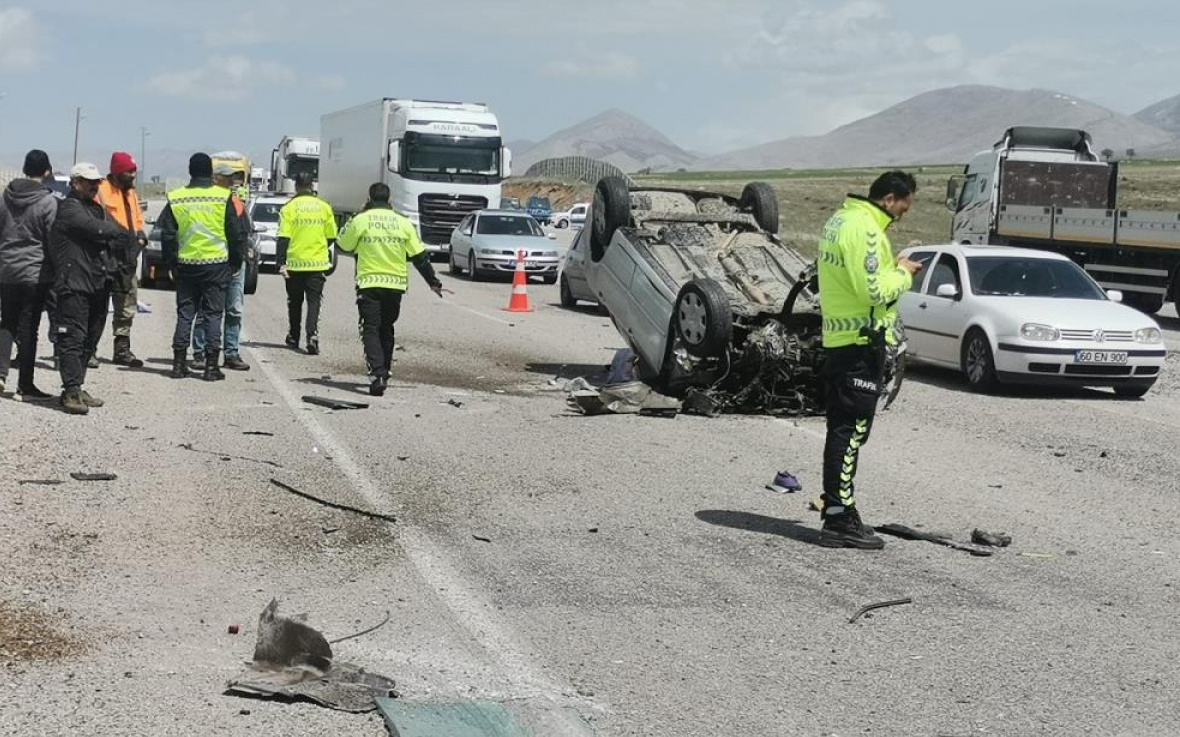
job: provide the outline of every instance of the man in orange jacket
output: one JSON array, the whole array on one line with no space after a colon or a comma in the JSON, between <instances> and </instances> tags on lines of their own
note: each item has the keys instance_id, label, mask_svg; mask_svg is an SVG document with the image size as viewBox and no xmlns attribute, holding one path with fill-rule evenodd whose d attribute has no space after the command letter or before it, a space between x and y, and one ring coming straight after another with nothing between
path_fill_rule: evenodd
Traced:
<instances>
[{"instance_id":1,"label":"man in orange jacket","mask_svg":"<svg viewBox=\"0 0 1180 737\"><path fill-rule=\"evenodd\" d=\"M142 212L135 188L137 165L130 153L116 151L111 158L109 175L100 184L98 198L111 219L136 236L131 247L113 255L115 264L111 293L114 314L112 322L114 337L113 363L138 368L144 363L132 353L130 339L132 323L138 307L138 296L136 272L140 253L147 243ZM97 362L91 357L92 366Z\"/></svg>"}]
</instances>

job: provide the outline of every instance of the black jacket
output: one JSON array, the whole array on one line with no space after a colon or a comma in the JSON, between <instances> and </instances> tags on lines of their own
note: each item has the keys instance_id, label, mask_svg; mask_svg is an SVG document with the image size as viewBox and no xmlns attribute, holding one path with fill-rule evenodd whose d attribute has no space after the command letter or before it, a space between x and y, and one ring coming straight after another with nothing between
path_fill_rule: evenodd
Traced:
<instances>
[{"instance_id":1,"label":"black jacket","mask_svg":"<svg viewBox=\"0 0 1180 737\"><path fill-rule=\"evenodd\" d=\"M107 217L105 209L94 200L85 200L72 190L65 200L60 202L50 238L50 255L55 275L55 290L87 294L97 293L107 288L108 276L113 273L110 251L113 244L123 247L134 235Z\"/></svg>"},{"instance_id":2,"label":"black jacket","mask_svg":"<svg viewBox=\"0 0 1180 737\"><path fill-rule=\"evenodd\" d=\"M0 284L32 285L51 282L53 275L45 254L50 241L50 232L57 213L58 200L44 184L27 178L12 180L4 191L0 211Z\"/></svg>"},{"instance_id":3,"label":"black jacket","mask_svg":"<svg viewBox=\"0 0 1180 737\"><path fill-rule=\"evenodd\" d=\"M247 254L251 233L248 217L244 213L238 214L234 204L235 197L231 196L227 205L224 225L229 261L234 272L241 268L243 260ZM161 233L162 262L165 269L171 270L176 268L180 246L179 242L178 225L169 203L156 221ZM193 188L214 186L210 178L192 178L188 186Z\"/></svg>"}]
</instances>

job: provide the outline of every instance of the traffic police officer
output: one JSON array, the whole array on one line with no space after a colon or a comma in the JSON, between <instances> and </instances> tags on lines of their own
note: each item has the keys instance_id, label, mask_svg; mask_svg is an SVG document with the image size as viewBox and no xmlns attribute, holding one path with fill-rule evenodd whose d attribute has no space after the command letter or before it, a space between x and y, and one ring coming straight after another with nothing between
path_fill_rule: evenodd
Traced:
<instances>
[{"instance_id":1,"label":"traffic police officer","mask_svg":"<svg viewBox=\"0 0 1180 737\"><path fill-rule=\"evenodd\" d=\"M177 291L177 321L173 341L173 378L184 378L190 373L186 360L188 346L191 339L194 316L201 310L206 336L204 379L210 381L225 379L218 365L221 345L221 326L225 305L225 292L232 274L242 267L249 237L232 201L234 197L228 189L213 184L213 162L207 154L197 153L190 158L189 169L191 180L188 186L168 193L168 202L159 219L165 267L174 275Z\"/></svg>"},{"instance_id":2,"label":"traffic police officer","mask_svg":"<svg viewBox=\"0 0 1180 737\"><path fill-rule=\"evenodd\" d=\"M910 209L917 187L914 177L906 172L894 171L883 174L873 184L867 198L850 195L827 223L821 235L818 272L825 360L824 374L827 405L827 430L823 466L823 526L819 540L822 546L882 549L885 543L863 524L855 504L854 482L860 449L867 442L883 387L886 347L897 343L897 301L909 288L921 265L902 257L895 261L886 229Z\"/></svg>"},{"instance_id":3,"label":"traffic police officer","mask_svg":"<svg viewBox=\"0 0 1180 737\"><path fill-rule=\"evenodd\" d=\"M435 274L415 228L409 220L392 209L389 186L378 182L369 188L369 200L363 211L350 220L340 235L339 246L343 252L356 255L358 260L356 276L358 309L368 372L371 379L370 395L383 396L390 373L394 346L394 325L400 314L401 301L408 287L408 262L412 262L432 290L441 298L445 291Z\"/></svg>"},{"instance_id":4,"label":"traffic police officer","mask_svg":"<svg viewBox=\"0 0 1180 737\"><path fill-rule=\"evenodd\" d=\"M309 172L300 172L295 179L296 195L280 209L277 242L277 261L280 272L286 280L289 326L286 343L289 347L298 348L303 305L305 298L308 305L306 321L307 353L312 356L319 353L318 325L326 275L331 268L331 249L337 239L337 226L331 206L314 194L314 180Z\"/></svg>"}]
</instances>

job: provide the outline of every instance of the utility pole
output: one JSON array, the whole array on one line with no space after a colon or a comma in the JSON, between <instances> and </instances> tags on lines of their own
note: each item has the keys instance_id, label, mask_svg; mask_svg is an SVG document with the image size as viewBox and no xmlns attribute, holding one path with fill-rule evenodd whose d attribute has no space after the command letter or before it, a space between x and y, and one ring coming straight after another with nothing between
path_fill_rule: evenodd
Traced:
<instances>
[{"instance_id":1,"label":"utility pole","mask_svg":"<svg viewBox=\"0 0 1180 737\"><path fill-rule=\"evenodd\" d=\"M140 126L141 140L141 158L139 162L137 173L138 180L137 187L142 193L143 186L146 181L146 138L150 133L145 126Z\"/></svg>"},{"instance_id":2,"label":"utility pole","mask_svg":"<svg viewBox=\"0 0 1180 737\"><path fill-rule=\"evenodd\" d=\"M82 111L82 107L76 107L76 114L74 144L73 163L78 164L78 149L79 139L80 123L83 117Z\"/></svg>"}]
</instances>

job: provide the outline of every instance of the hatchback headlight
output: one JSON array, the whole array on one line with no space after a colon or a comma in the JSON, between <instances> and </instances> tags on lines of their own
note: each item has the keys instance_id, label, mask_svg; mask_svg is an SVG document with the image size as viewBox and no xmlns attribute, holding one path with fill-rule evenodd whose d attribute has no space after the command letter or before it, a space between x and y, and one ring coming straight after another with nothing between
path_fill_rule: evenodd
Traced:
<instances>
[{"instance_id":1,"label":"hatchback headlight","mask_svg":"<svg viewBox=\"0 0 1180 737\"><path fill-rule=\"evenodd\" d=\"M1135 340L1140 343L1157 344L1162 342L1162 334L1159 328L1155 327L1149 327L1137 330L1135 334Z\"/></svg>"},{"instance_id":2,"label":"hatchback headlight","mask_svg":"<svg viewBox=\"0 0 1180 737\"><path fill-rule=\"evenodd\" d=\"M482 255L493 255L497 253L493 249L480 249L479 252Z\"/></svg>"},{"instance_id":3,"label":"hatchback headlight","mask_svg":"<svg viewBox=\"0 0 1180 737\"><path fill-rule=\"evenodd\" d=\"M557 251L549 251L544 253L545 257L555 258L559 255Z\"/></svg>"},{"instance_id":4,"label":"hatchback headlight","mask_svg":"<svg viewBox=\"0 0 1180 737\"><path fill-rule=\"evenodd\" d=\"M1056 341L1060 339L1060 333L1058 329L1048 325L1033 323L1026 323L1021 326L1021 334L1024 339L1034 341Z\"/></svg>"}]
</instances>

